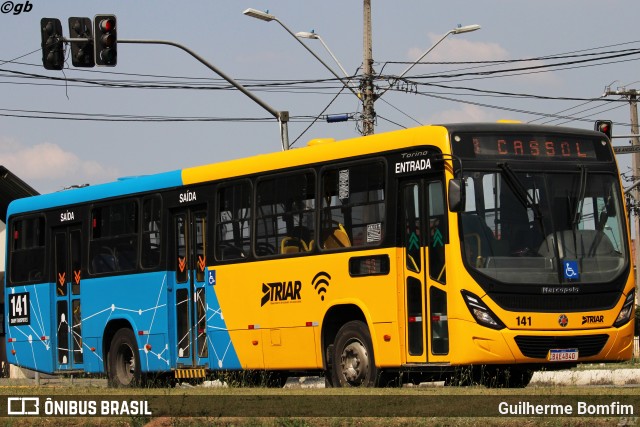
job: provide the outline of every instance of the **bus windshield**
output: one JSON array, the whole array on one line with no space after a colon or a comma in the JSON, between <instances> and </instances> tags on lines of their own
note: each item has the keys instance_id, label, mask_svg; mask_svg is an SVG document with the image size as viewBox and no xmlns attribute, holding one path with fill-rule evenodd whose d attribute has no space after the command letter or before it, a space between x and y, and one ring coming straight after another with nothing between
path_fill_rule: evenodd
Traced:
<instances>
[{"instance_id":1,"label":"bus windshield","mask_svg":"<svg viewBox=\"0 0 640 427\"><path fill-rule=\"evenodd\" d=\"M492 171L465 170L466 196L465 208L460 221L463 251L467 267L473 273L480 273L502 283L525 284L539 284L604 283L612 281L625 269L628 259L625 238L624 214L619 186L616 175L592 171L582 166L568 172L513 171L507 163Z\"/></svg>"}]
</instances>

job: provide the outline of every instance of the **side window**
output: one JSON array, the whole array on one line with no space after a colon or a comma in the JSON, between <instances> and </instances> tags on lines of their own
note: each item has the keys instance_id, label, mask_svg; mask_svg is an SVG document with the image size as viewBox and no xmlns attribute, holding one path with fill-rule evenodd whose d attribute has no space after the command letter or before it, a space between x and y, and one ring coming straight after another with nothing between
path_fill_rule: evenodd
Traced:
<instances>
[{"instance_id":1,"label":"side window","mask_svg":"<svg viewBox=\"0 0 640 427\"><path fill-rule=\"evenodd\" d=\"M161 258L161 199L158 195L143 200L142 219L142 232L141 236L142 240L141 249L141 266L144 268L153 268L159 265Z\"/></svg>"},{"instance_id":2,"label":"side window","mask_svg":"<svg viewBox=\"0 0 640 427\"><path fill-rule=\"evenodd\" d=\"M427 184L428 200L428 208L429 214L428 218L429 234L429 273L431 278L441 283L446 283L445 256L445 245L448 241L447 211L445 207L444 188L442 181L432 181Z\"/></svg>"},{"instance_id":3,"label":"side window","mask_svg":"<svg viewBox=\"0 0 640 427\"><path fill-rule=\"evenodd\" d=\"M336 249L350 247L358 247L377 246L382 244L385 221L385 170L383 162L376 162L328 170L323 173L322 180L322 206L320 223L322 228L320 238L322 249Z\"/></svg>"},{"instance_id":4,"label":"side window","mask_svg":"<svg viewBox=\"0 0 640 427\"><path fill-rule=\"evenodd\" d=\"M258 182L256 194L256 246L255 251L258 256L265 256L279 254L291 254L308 252L312 251L315 244L315 176L311 171L292 175L287 175L264 179Z\"/></svg>"},{"instance_id":5,"label":"side window","mask_svg":"<svg viewBox=\"0 0 640 427\"><path fill-rule=\"evenodd\" d=\"M421 216L419 186L417 183L410 183L402 188L403 193L403 219L404 221L402 234L404 239L404 245L406 249L406 268L416 273L420 273L422 268L422 235L421 231L423 218Z\"/></svg>"},{"instance_id":6,"label":"side window","mask_svg":"<svg viewBox=\"0 0 640 427\"><path fill-rule=\"evenodd\" d=\"M97 207L92 210L91 216L92 220L91 224L90 251L89 257L90 261L90 274L97 274L136 270L138 255L138 203L134 201L125 201Z\"/></svg>"},{"instance_id":7,"label":"side window","mask_svg":"<svg viewBox=\"0 0 640 427\"><path fill-rule=\"evenodd\" d=\"M45 222L44 217L40 217L24 218L13 221L11 228L11 235L7 237L12 239L10 246L10 264L11 268L10 275L10 279L11 283L36 283L44 281L45 239Z\"/></svg>"},{"instance_id":8,"label":"side window","mask_svg":"<svg viewBox=\"0 0 640 427\"><path fill-rule=\"evenodd\" d=\"M188 227L186 215L182 213L175 216L175 224L174 222L176 240L177 260L178 263L176 271L176 281L179 283L185 283L189 280L188 259L188 243L187 238L188 234L187 227Z\"/></svg>"},{"instance_id":9,"label":"side window","mask_svg":"<svg viewBox=\"0 0 640 427\"><path fill-rule=\"evenodd\" d=\"M215 242L215 256L217 260L222 261L238 259L243 259L250 253L251 237L251 187L249 181L245 181L219 188L217 192Z\"/></svg>"}]
</instances>

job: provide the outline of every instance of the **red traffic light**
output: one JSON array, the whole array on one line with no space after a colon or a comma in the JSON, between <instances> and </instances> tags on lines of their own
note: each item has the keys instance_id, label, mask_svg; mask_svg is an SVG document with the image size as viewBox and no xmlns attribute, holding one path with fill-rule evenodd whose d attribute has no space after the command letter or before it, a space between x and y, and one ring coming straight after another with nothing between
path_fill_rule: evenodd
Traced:
<instances>
[{"instance_id":1,"label":"red traffic light","mask_svg":"<svg viewBox=\"0 0 640 427\"><path fill-rule=\"evenodd\" d=\"M99 24L100 29L104 32L110 32L115 29L115 20L111 18L106 18L108 19L102 19Z\"/></svg>"},{"instance_id":2,"label":"red traffic light","mask_svg":"<svg viewBox=\"0 0 640 427\"><path fill-rule=\"evenodd\" d=\"M94 55L96 65L103 66L115 66L117 62L117 23L115 15L96 15L94 18Z\"/></svg>"},{"instance_id":3,"label":"red traffic light","mask_svg":"<svg viewBox=\"0 0 640 427\"><path fill-rule=\"evenodd\" d=\"M607 136L610 140L612 137L612 121L608 120L596 120L595 123L594 130L601 132Z\"/></svg>"}]
</instances>

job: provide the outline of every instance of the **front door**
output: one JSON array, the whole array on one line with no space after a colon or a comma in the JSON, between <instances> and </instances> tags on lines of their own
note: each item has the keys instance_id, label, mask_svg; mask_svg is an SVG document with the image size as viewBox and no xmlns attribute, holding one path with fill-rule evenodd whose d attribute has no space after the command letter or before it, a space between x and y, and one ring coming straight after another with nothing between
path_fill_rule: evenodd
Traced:
<instances>
[{"instance_id":1,"label":"front door","mask_svg":"<svg viewBox=\"0 0 640 427\"><path fill-rule=\"evenodd\" d=\"M177 362L178 367L199 366L205 366L208 360L207 330L206 323L205 272L207 260L207 216L205 206L182 209L173 212L174 251L175 273L175 335Z\"/></svg>"},{"instance_id":2,"label":"front door","mask_svg":"<svg viewBox=\"0 0 640 427\"><path fill-rule=\"evenodd\" d=\"M80 224L68 226L58 227L53 230L54 247L52 264L56 281L56 324L55 328L56 340L51 340L57 344L56 359L57 370L70 370L83 368L83 347L81 313L81 305L82 255L82 230Z\"/></svg>"},{"instance_id":3,"label":"front door","mask_svg":"<svg viewBox=\"0 0 640 427\"><path fill-rule=\"evenodd\" d=\"M448 354L448 329L446 303L446 277L445 248L448 238L446 218L447 216L442 179L412 179L402 181L399 188L401 217L399 222L402 228L404 261L404 276L405 338L406 358L408 363L425 363L431 361L440 361L443 355Z\"/></svg>"}]
</instances>

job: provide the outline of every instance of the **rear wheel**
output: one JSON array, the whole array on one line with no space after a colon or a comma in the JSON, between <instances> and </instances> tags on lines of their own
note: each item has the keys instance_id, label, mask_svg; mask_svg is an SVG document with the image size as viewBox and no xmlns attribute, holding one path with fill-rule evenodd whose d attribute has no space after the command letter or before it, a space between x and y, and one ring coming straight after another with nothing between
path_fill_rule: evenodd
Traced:
<instances>
[{"instance_id":1,"label":"rear wheel","mask_svg":"<svg viewBox=\"0 0 640 427\"><path fill-rule=\"evenodd\" d=\"M140 367L140 361L136 338L131 329L124 328L118 330L112 339L110 349L107 356L109 385L113 387L134 387L140 385L142 377Z\"/></svg>"},{"instance_id":2,"label":"rear wheel","mask_svg":"<svg viewBox=\"0 0 640 427\"><path fill-rule=\"evenodd\" d=\"M333 348L331 383L334 387L372 387L376 385L378 373L375 363L371 338L366 324L360 321L350 321L341 327L336 336Z\"/></svg>"}]
</instances>

